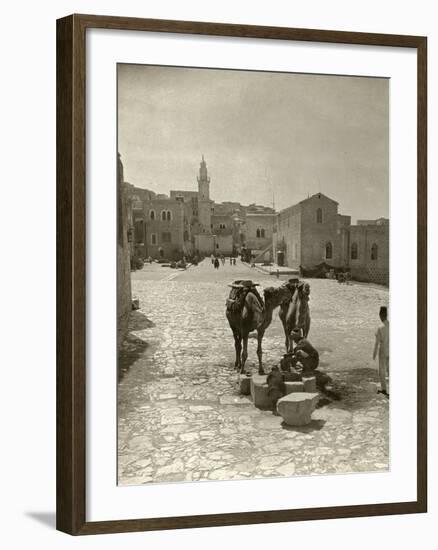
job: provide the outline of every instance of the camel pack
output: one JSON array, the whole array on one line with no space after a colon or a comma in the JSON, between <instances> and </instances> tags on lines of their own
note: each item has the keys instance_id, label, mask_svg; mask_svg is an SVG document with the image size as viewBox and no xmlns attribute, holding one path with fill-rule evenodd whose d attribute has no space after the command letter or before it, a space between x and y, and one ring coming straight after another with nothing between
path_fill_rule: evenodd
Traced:
<instances>
[{"instance_id":1,"label":"camel pack","mask_svg":"<svg viewBox=\"0 0 438 550\"><path fill-rule=\"evenodd\" d=\"M231 290L229 296L226 301L226 305L227 311L234 313L240 312L243 308L247 294L250 292L257 298L262 308L264 308L264 301L255 287L259 285L249 280L238 280L230 284Z\"/></svg>"}]
</instances>

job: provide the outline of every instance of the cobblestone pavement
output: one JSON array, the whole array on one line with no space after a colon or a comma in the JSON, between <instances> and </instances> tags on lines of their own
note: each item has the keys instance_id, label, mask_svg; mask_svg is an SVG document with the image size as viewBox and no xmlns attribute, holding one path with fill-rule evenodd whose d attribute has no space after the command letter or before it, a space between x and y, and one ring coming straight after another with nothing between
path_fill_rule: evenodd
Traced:
<instances>
[{"instance_id":1,"label":"cobblestone pavement","mask_svg":"<svg viewBox=\"0 0 438 550\"><path fill-rule=\"evenodd\" d=\"M281 418L255 408L247 397L241 397L237 394L233 338L224 313L229 281L240 278L252 278L264 287L281 284L280 280L240 263L214 270L209 259L184 271L176 271L153 264L133 274L133 294L140 299L141 309L132 315L130 333L119 358L120 376L118 395L118 465L119 485L132 485L154 482L253 478L388 470L388 399L376 393L377 371L371 357L379 307L388 302L388 289L362 284L340 285L335 281L310 279L312 324L309 338L320 352L321 367L331 375L342 399L334 401L322 398L310 425L298 429L284 425ZM284 337L277 311L263 341L265 372L278 362L284 352ZM248 365L256 372L256 339L250 339Z\"/></svg>"}]
</instances>

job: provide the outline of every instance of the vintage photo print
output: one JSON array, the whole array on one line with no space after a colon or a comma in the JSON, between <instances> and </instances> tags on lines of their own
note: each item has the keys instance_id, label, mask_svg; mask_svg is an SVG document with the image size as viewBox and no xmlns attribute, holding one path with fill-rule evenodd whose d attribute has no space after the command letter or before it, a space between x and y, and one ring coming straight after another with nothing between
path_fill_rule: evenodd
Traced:
<instances>
[{"instance_id":1,"label":"vintage photo print","mask_svg":"<svg viewBox=\"0 0 438 550\"><path fill-rule=\"evenodd\" d=\"M117 70L118 153L117 174L118 485L124 485L376 472L389 470L389 414L390 392L389 329L389 79L382 78L183 67L119 64Z\"/></svg>"}]
</instances>

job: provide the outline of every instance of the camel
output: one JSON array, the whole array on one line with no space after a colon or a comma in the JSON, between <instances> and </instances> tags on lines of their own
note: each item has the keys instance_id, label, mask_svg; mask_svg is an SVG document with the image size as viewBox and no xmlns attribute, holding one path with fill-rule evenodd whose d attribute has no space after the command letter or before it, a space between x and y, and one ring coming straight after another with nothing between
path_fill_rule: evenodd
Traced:
<instances>
[{"instance_id":1,"label":"camel","mask_svg":"<svg viewBox=\"0 0 438 550\"><path fill-rule=\"evenodd\" d=\"M310 285L307 283L294 281L285 284L290 288L291 298L288 302L283 302L280 307L279 317L283 325L285 336L285 344L287 352L293 352L293 342L290 336L293 329L297 327L301 328L303 337L306 338L310 330L310 312L308 303L310 294Z\"/></svg>"},{"instance_id":2,"label":"camel","mask_svg":"<svg viewBox=\"0 0 438 550\"><path fill-rule=\"evenodd\" d=\"M227 303L226 316L234 336L236 356L235 368L240 370L240 374L244 373L245 364L248 356L247 347L249 334L253 331L257 331L257 342L258 370L259 374L264 374L262 359L262 342L264 334L271 322L273 311L285 301L290 300L290 290L284 285L277 287L269 287L264 290L264 302L256 289L257 285L249 281L237 281L230 285L232 289Z\"/></svg>"}]
</instances>

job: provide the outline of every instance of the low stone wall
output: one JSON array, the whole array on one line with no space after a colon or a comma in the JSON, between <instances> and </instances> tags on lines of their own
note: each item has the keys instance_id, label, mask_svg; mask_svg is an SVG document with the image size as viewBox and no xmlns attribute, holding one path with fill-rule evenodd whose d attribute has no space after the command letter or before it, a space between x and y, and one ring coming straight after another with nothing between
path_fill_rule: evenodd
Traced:
<instances>
[{"instance_id":1,"label":"low stone wall","mask_svg":"<svg viewBox=\"0 0 438 550\"><path fill-rule=\"evenodd\" d=\"M385 268L371 267L351 267L351 274L353 279L362 282L371 282L384 285L389 287L389 270Z\"/></svg>"}]
</instances>

